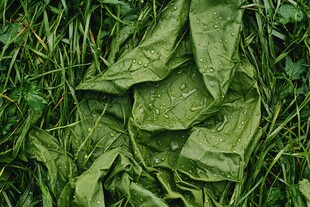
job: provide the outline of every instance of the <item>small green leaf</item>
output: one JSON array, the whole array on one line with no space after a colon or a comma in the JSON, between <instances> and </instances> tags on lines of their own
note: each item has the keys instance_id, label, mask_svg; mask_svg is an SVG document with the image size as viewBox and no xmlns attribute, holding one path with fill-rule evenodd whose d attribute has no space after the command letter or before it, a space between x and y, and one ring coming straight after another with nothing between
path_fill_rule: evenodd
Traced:
<instances>
[{"instance_id":1,"label":"small green leaf","mask_svg":"<svg viewBox=\"0 0 310 207\"><path fill-rule=\"evenodd\" d=\"M45 106L47 102L46 101L42 96L40 92L38 90L36 85L32 84L30 84L30 85L27 92L24 97L27 103L33 110L38 111L42 110Z\"/></svg>"},{"instance_id":2,"label":"small green leaf","mask_svg":"<svg viewBox=\"0 0 310 207\"><path fill-rule=\"evenodd\" d=\"M289 56L288 58L287 56L286 61L286 67L284 68L286 73L292 81L293 80L297 80L301 78L301 75L304 71L305 70L303 66L302 65L302 60L298 60L298 61L294 63Z\"/></svg>"},{"instance_id":3,"label":"small green leaf","mask_svg":"<svg viewBox=\"0 0 310 207\"><path fill-rule=\"evenodd\" d=\"M295 6L287 4L283 4L279 9L278 13L279 17L279 21L283 24L298 22L300 22L303 18L304 15L303 14L301 10L300 10Z\"/></svg>"},{"instance_id":4,"label":"small green leaf","mask_svg":"<svg viewBox=\"0 0 310 207\"><path fill-rule=\"evenodd\" d=\"M14 23L10 23L5 25L1 27L0 28L0 42L3 42L1 43L6 44L10 42L22 29L22 25Z\"/></svg>"},{"instance_id":5,"label":"small green leaf","mask_svg":"<svg viewBox=\"0 0 310 207\"><path fill-rule=\"evenodd\" d=\"M129 13L127 12L131 10L130 4L126 2L118 0L100 0L99 2L102 4L109 4L116 5L120 5L120 13L122 14L124 14Z\"/></svg>"},{"instance_id":6,"label":"small green leaf","mask_svg":"<svg viewBox=\"0 0 310 207\"><path fill-rule=\"evenodd\" d=\"M267 201L268 206L280 206L279 203L283 197L282 192L279 188L270 188L268 192L268 196Z\"/></svg>"}]
</instances>

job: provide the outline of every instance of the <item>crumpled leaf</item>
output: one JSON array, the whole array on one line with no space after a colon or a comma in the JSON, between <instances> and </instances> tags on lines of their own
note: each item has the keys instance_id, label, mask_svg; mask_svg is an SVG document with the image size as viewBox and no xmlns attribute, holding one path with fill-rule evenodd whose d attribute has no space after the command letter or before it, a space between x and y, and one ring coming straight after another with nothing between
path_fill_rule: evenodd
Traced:
<instances>
[{"instance_id":1,"label":"crumpled leaf","mask_svg":"<svg viewBox=\"0 0 310 207\"><path fill-rule=\"evenodd\" d=\"M29 133L28 137L27 144L25 151L29 156L29 157L41 162L45 165L47 169L47 173L48 177L47 178L49 186L54 196L58 197L63 188L70 178L77 176L77 169L73 160L66 152L63 148L58 142L57 139L50 135L42 129L37 128L33 128Z\"/></svg>"},{"instance_id":2,"label":"crumpled leaf","mask_svg":"<svg viewBox=\"0 0 310 207\"><path fill-rule=\"evenodd\" d=\"M251 154L259 138L260 106L260 96L256 82L253 68L245 59L240 59L238 49L242 12L239 8L243 1L198 1L176 0L170 2L153 26L149 30L142 43L122 56L103 73L92 78L88 78L75 89L81 91L73 120L75 124L66 130L65 137L78 172L75 177L68 179L58 198L58 206L157 206L220 206L229 205L233 191L227 194L227 189L233 189L235 183L240 181ZM225 191L227 197L219 199Z\"/></svg>"},{"instance_id":3,"label":"crumpled leaf","mask_svg":"<svg viewBox=\"0 0 310 207\"><path fill-rule=\"evenodd\" d=\"M242 11L238 9L242 2L241 0L237 0L235 1L192 1L189 15L192 44L192 49L196 65L203 78L205 86L213 97L216 105L220 105L230 85L230 83L239 64L239 59L237 51L239 35L242 16Z\"/></svg>"},{"instance_id":4,"label":"crumpled leaf","mask_svg":"<svg viewBox=\"0 0 310 207\"><path fill-rule=\"evenodd\" d=\"M168 206L162 200L153 194L150 190L156 190L155 186L150 186L144 185L151 180L152 182L152 177L145 175L142 169L129 153L120 148L119 149L115 149L105 152L93 162L92 166L81 175L72 180L67 185L58 200L58 206L104 206L104 203L109 202L113 203L113 195L107 202L105 199L105 195L102 189L105 189L116 194L120 195L125 198L123 204L128 203L132 206ZM144 186L138 183L141 182ZM70 201L72 197L74 200ZM149 187L150 189L144 188Z\"/></svg>"},{"instance_id":5,"label":"crumpled leaf","mask_svg":"<svg viewBox=\"0 0 310 207\"><path fill-rule=\"evenodd\" d=\"M80 104L79 109L75 114L81 118L81 123L69 130L67 135L71 141L69 144L72 148L75 160L79 169L81 169L89 167L91 163L103 153L114 148L122 147L123 148L128 148L129 142L128 132L126 132L127 125L127 121L130 115L130 111L132 105L128 96L107 96L105 95L97 96L97 93L90 93L85 96L85 101Z\"/></svg>"},{"instance_id":6,"label":"crumpled leaf","mask_svg":"<svg viewBox=\"0 0 310 207\"><path fill-rule=\"evenodd\" d=\"M209 115L201 120L197 111L208 110L206 98L201 95L204 102L200 103L200 98L195 95L196 91L193 92L185 99L182 95L182 90L183 78L181 74L178 75L174 74L159 83L157 87L152 89L143 85L137 89L133 111L133 119L131 119L131 134L139 149L146 165L155 166L165 166L179 171L200 180L211 181L217 181L226 180L239 181L240 177L239 172L243 171L252 142L255 142L256 129L258 128L260 119L260 99L254 79L253 68L247 64L242 64L236 73L238 78L242 78L242 82L237 79L234 79L221 107L219 112L213 111L213 116ZM201 126L194 127L188 132L176 132L175 130L186 130L196 119ZM170 104L171 96L166 94L176 94L177 97L181 97L178 104ZM198 103L203 107L198 107L193 110L193 104ZM183 76L187 76L191 77L195 72L187 74L183 71ZM159 98L156 94L159 92L163 94ZM162 164L162 159L168 160ZM197 79L197 84L202 82ZM186 89L190 92L194 89ZM204 91L201 89L197 89L197 91ZM186 125L181 123L187 121ZM172 84L167 86L167 82ZM175 88L173 84L178 84ZM205 119L204 123L200 122ZM170 132L166 130L174 130Z\"/></svg>"},{"instance_id":7,"label":"crumpled leaf","mask_svg":"<svg viewBox=\"0 0 310 207\"><path fill-rule=\"evenodd\" d=\"M160 20L161 24L157 25L154 30L150 31L145 41L110 67L102 76L96 77L88 80L79 85L76 89L83 90L95 90L110 93L119 94L124 92L133 85L141 82L162 80L164 78L170 73L171 69L168 65L171 55L178 45L180 36L181 36L187 21L189 2L188 0L180 0L178 1L171 2L171 4L163 13Z\"/></svg>"}]
</instances>

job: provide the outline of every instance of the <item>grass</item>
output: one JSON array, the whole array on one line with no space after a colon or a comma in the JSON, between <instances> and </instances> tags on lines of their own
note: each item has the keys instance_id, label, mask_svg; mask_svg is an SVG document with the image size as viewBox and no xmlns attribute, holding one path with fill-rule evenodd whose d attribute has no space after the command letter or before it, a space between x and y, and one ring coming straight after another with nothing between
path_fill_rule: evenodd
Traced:
<instances>
[{"instance_id":1,"label":"grass","mask_svg":"<svg viewBox=\"0 0 310 207\"><path fill-rule=\"evenodd\" d=\"M262 97L263 111L263 117L261 125L264 134L249 163L244 181L246 187L242 190L246 196L240 204L247 206L304 206L301 193L298 188L298 182L304 178L309 178L309 127L310 123L309 104L310 99L309 80L309 63L310 57L309 34L309 1L263 1L257 0L252 3L244 6L246 18L241 47L247 58L256 66L257 76ZM286 19L289 15L282 10L286 7L294 8L295 18L299 10L304 12L304 17L300 19Z\"/></svg>"},{"instance_id":2,"label":"grass","mask_svg":"<svg viewBox=\"0 0 310 207\"><path fill-rule=\"evenodd\" d=\"M124 6L117 4L104 4L99 1L82 0L78 1L48 1L15 1L2 0L0 4L0 82L0 206L35 206L42 205L41 193L47 187L41 182L42 166L38 163L29 163L27 158L19 153L24 148L24 138L32 122L56 137L63 146L67 146L68 140L61 139L65 127L73 123L71 117L78 100L73 89L85 78L104 71L110 65L137 45L144 37L148 27L155 21L168 2L164 0L140 1L134 0ZM230 206L305 206L304 198L297 183L304 178L310 180L310 144L309 140L310 118L310 2L306 0L277 0L247 0L241 7L244 11L244 23L240 44L240 52L255 66L262 99L263 117L261 123L262 136L247 166L244 178L238 186L239 190ZM35 113L44 107L43 115ZM4 31L9 31L14 35L10 36ZM128 29L129 33L124 33L124 28Z\"/></svg>"}]
</instances>

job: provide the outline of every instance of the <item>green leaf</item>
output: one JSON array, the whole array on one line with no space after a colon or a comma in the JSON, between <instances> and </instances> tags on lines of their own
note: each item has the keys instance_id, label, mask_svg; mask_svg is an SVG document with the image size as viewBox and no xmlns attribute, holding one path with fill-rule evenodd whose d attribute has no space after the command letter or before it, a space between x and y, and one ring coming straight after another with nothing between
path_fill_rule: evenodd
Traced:
<instances>
[{"instance_id":1,"label":"green leaf","mask_svg":"<svg viewBox=\"0 0 310 207\"><path fill-rule=\"evenodd\" d=\"M98 1L102 4L105 4L120 5L120 12L122 15L128 13L128 11L130 11L132 9L129 3L127 2L122 1L118 0L100 0Z\"/></svg>"},{"instance_id":2,"label":"green leaf","mask_svg":"<svg viewBox=\"0 0 310 207\"><path fill-rule=\"evenodd\" d=\"M108 70L104 74L88 80L84 82L77 87L78 90L94 90L116 94L122 94L132 86L138 83L150 81L158 81L164 79L174 69L177 64L182 64L187 59L177 59L171 60L172 54L177 48L180 42L180 38L184 31L184 28L187 22L188 10L190 1L182 0L180 1L172 1L171 6L162 13L160 23L154 29L149 32L146 39L137 47L127 54L114 64L110 66ZM170 28L168 30L163 28Z\"/></svg>"},{"instance_id":3,"label":"green leaf","mask_svg":"<svg viewBox=\"0 0 310 207\"><path fill-rule=\"evenodd\" d=\"M63 188L70 178L76 176L77 170L76 166L71 157L66 154L64 150L59 144L56 138L50 135L46 132L41 129L35 128L29 132L27 139L25 151L28 156L33 159L44 164L47 169L47 173L48 177L49 187L54 196L58 197ZM41 183L40 187L45 196L46 202L50 202L49 193L43 183Z\"/></svg>"},{"instance_id":4,"label":"green leaf","mask_svg":"<svg viewBox=\"0 0 310 207\"><path fill-rule=\"evenodd\" d=\"M1 27L0 28L0 42L3 42L1 43L6 44L12 41L22 29L24 27L20 24L16 23L9 23Z\"/></svg>"},{"instance_id":5,"label":"green leaf","mask_svg":"<svg viewBox=\"0 0 310 207\"><path fill-rule=\"evenodd\" d=\"M284 69L288 77L292 80L299 80L301 78L301 74L305 71L305 69L302 65L302 60L298 60L298 61L294 63L289 56L287 57L286 58L286 65Z\"/></svg>"},{"instance_id":6,"label":"green leaf","mask_svg":"<svg viewBox=\"0 0 310 207\"><path fill-rule=\"evenodd\" d=\"M268 206L272 206L277 207L275 206L280 206L280 202L283 198L283 196L282 191L278 188L270 188L268 191L268 197L267 202Z\"/></svg>"},{"instance_id":7,"label":"green leaf","mask_svg":"<svg viewBox=\"0 0 310 207\"><path fill-rule=\"evenodd\" d=\"M295 6L288 4L283 4L279 9L278 13L279 17L278 17L280 22L283 24L298 22L302 21L304 17L303 12L296 6Z\"/></svg>"},{"instance_id":8,"label":"green leaf","mask_svg":"<svg viewBox=\"0 0 310 207\"><path fill-rule=\"evenodd\" d=\"M310 181L306 179L302 179L304 180L299 181L299 189L302 194L304 197L306 201L308 207L310 204Z\"/></svg>"},{"instance_id":9,"label":"green leaf","mask_svg":"<svg viewBox=\"0 0 310 207\"><path fill-rule=\"evenodd\" d=\"M27 103L30 107L31 108L36 111L40 111L44 109L47 102L46 101L42 96L42 93L40 93L38 88L37 86L33 84L29 84L28 87L27 91L24 97Z\"/></svg>"}]
</instances>

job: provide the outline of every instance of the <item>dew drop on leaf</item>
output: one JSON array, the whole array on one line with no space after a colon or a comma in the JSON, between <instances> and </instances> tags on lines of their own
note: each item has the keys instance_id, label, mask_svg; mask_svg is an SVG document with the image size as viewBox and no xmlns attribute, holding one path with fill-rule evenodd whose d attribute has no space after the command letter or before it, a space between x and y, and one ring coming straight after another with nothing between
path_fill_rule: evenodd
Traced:
<instances>
[{"instance_id":1,"label":"dew drop on leaf","mask_svg":"<svg viewBox=\"0 0 310 207\"><path fill-rule=\"evenodd\" d=\"M156 164L159 164L160 162L160 158L156 157L154 160L155 165Z\"/></svg>"},{"instance_id":2,"label":"dew drop on leaf","mask_svg":"<svg viewBox=\"0 0 310 207\"><path fill-rule=\"evenodd\" d=\"M157 108L155 108L155 114L158 115L160 114L160 110Z\"/></svg>"},{"instance_id":3,"label":"dew drop on leaf","mask_svg":"<svg viewBox=\"0 0 310 207\"><path fill-rule=\"evenodd\" d=\"M186 88L186 84L182 84L180 88L182 90L184 90Z\"/></svg>"},{"instance_id":4,"label":"dew drop on leaf","mask_svg":"<svg viewBox=\"0 0 310 207\"><path fill-rule=\"evenodd\" d=\"M173 151L175 151L179 149L179 145L178 142L174 141L173 140L170 144L170 149Z\"/></svg>"}]
</instances>

